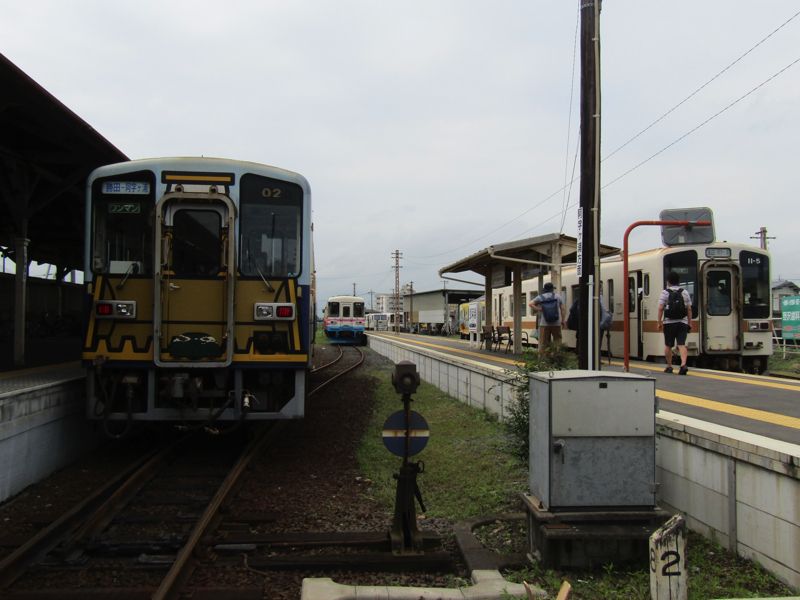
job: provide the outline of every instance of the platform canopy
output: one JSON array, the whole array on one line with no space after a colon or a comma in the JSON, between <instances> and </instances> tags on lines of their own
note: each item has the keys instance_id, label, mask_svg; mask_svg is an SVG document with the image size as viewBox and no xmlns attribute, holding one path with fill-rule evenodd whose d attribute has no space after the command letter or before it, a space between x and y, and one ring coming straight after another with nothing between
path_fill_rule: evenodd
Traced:
<instances>
[{"instance_id":1,"label":"platform canopy","mask_svg":"<svg viewBox=\"0 0 800 600\"><path fill-rule=\"evenodd\" d=\"M530 275L545 273L555 265L575 263L577 258L577 238L557 233L553 233L540 236L492 245L440 269L438 274L443 277L448 274L472 271L489 278L497 267L521 264ZM620 249L612 246L601 245L600 250L601 257L620 253Z\"/></svg>"},{"instance_id":2,"label":"platform canopy","mask_svg":"<svg viewBox=\"0 0 800 600\"><path fill-rule=\"evenodd\" d=\"M513 283L512 298L519 298L521 294L521 281L539 276L541 282L544 275L550 272L551 280L558 290L561 286L561 265L577 262L578 239L558 232L535 237L493 245L440 269L439 276L445 279L464 281L446 275L471 271L484 276L484 292L487 299L485 317L488 325L501 325L502 317L493 315L492 289L507 286ZM521 311L513 311L513 331L522 331ZM601 257L619 253L619 248L601 245L600 250ZM521 353L521 336L513 335L514 353Z\"/></svg>"},{"instance_id":3,"label":"platform canopy","mask_svg":"<svg viewBox=\"0 0 800 600\"><path fill-rule=\"evenodd\" d=\"M3 92L0 107L0 246L7 255L15 259L15 239L23 238L29 239L28 256L30 260L58 265L65 271L83 268L84 186L88 174L97 166L129 160L127 156L0 53L0 88Z\"/></svg>"}]
</instances>

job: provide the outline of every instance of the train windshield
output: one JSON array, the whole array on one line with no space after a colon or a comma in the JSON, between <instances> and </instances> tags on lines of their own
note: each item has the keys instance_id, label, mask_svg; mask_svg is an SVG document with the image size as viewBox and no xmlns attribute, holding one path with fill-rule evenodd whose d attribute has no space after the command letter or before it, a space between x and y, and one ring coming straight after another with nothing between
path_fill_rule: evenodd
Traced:
<instances>
[{"instance_id":1,"label":"train windshield","mask_svg":"<svg viewBox=\"0 0 800 600\"><path fill-rule=\"evenodd\" d=\"M149 184L134 182L126 182L131 189L126 193L126 188L118 182L97 180L92 186L92 272L122 275L146 275L152 273L153 263L153 202ZM144 189L148 193L140 193Z\"/></svg>"},{"instance_id":2,"label":"train windshield","mask_svg":"<svg viewBox=\"0 0 800 600\"><path fill-rule=\"evenodd\" d=\"M327 316L332 317L338 317L340 314L340 304L337 302L329 302L328 305Z\"/></svg>"},{"instance_id":3,"label":"train windshield","mask_svg":"<svg viewBox=\"0 0 800 600\"><path fill-rule=\"evenodd\" d=\"M747 319L770 318L770 286L769 257L765 254L749 251L741 251L740 256L740 262L742 273L743 311L743 318Z\"/></svg>"},{"instance_id":4,"label":"train windshield","mask_svg":"<svg viewBox=\"0 0 800 600\"><path fill-rule=\"evenodd\" d=\"M364 303L360 302L355 302L353 305L353 316L359 318L363 318L365 314L365 308Z\"/></svg>"},{"instance_id":5,"label":"train windshield","mask_svg":"<svg viewBox=\"0 0 800 600\"><path fill-rule=\"evenodd\" d=\"M241 180L240 213L240 271L242 275L260 277L293 277L299 275L301 264L302 189L295 184L246 173Z\"/></svg>"}]
</instances>

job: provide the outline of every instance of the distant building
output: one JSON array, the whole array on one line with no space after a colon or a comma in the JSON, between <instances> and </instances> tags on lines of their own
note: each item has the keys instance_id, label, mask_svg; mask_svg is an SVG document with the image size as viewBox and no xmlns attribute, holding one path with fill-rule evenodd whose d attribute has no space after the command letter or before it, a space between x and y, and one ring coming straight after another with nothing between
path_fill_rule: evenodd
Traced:
<instances>
[{"instance_id":1,"label":"distant building","mask_svg":"<svg viewBox=\"0 0 800 600\"><path fill-rule=\"evenodd\" d=\"M777 318L781 316L781 298L788 296L800 296L800 286L793 282L788 280L779 280L772 283L772 307L773 317Z\"/></svg>"}]
</instances>

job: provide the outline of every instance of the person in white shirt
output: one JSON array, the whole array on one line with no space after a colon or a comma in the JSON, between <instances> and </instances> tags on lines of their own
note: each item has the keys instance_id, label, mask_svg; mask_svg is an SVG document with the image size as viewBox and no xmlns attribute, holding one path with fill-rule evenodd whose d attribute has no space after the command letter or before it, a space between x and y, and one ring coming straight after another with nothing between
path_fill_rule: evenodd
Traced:
<instances>
[{"instance_id":1,"label":"person in white shirt","mask_svg":"<svg viewBox=\"0 0 800 600\"><path fill-rule=\"evenodd\" d=\"M679 287L680 278L677 272L669 272L667 279L668 286L661 292L658 305L658 326L659 330L663 329L665 342L664 353L666 364L665 373L673 373L672 363L673 359L672 347L677 344L681 362L679 374L685 376L688 372L687 363L688 351L686 345L686 337L691 330L692 316L692 310L691 297L687 291ZM679 292L683 300L684 309L683 316L672 314L667 306L671 295L670 291L674 294Z\"/></svg>"}]
</instances>

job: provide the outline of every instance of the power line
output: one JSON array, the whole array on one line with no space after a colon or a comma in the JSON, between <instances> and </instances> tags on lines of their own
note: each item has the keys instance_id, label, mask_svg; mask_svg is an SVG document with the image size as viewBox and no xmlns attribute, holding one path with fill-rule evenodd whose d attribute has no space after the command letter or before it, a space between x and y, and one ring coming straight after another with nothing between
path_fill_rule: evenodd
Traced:
<instances>
[{"instance_id":1,"label":"power line","mask_svg":"<svg viewBox=\"0 0 800 600\"><path fill-rule=\"evenodd\" d=\"M800 15L800 11L798 11L783 23L732 62L725 67L703 84L686 97L628 140L604 157L603 160L606 160L621 150L642 135L677 109L730 69L790 22Z\"/></svg>"},{"instance_id":2,"label":"power line","mask_svg":"<svg viewBox=\"0 0 800 600\"><path fill-rule=\"evenodd\" d=\"M798 11L749 49L681 101L623 144L602 159L602 163L639 137L702 90L800 15ZM476 238L462 245L440 253L418 257L422 259L434 258L446 255L471 246L477 242L490 236L517 221L552 198L570 188L575 182L580 180L579 176L573 178L563 186L536 204L499 226ZM798 59L739 98L699 125L646 159L635 165L618 177L601 187L602 190L634 171L685 138L782 73L796 63ZM568 209L574 207L576 203L568 203L556 216L562 216L562 224ZM548 222L555 217L551 217L541 223Z\"/></svg>"},{"instance_id":3,"label":"power line","mask_svg":"<svg viewBox=\"0 0 800 600\"><path fill-rule=\"evenodd\" d=\"M629 174L664 152L698 130L714 119L728 110L771 81L793 66L800 61L799 57L785 67L774 74L705 120L678 138L649 157L635 165L614 179L602 186L603 190Z\"/></svg>"}]
</instances>

